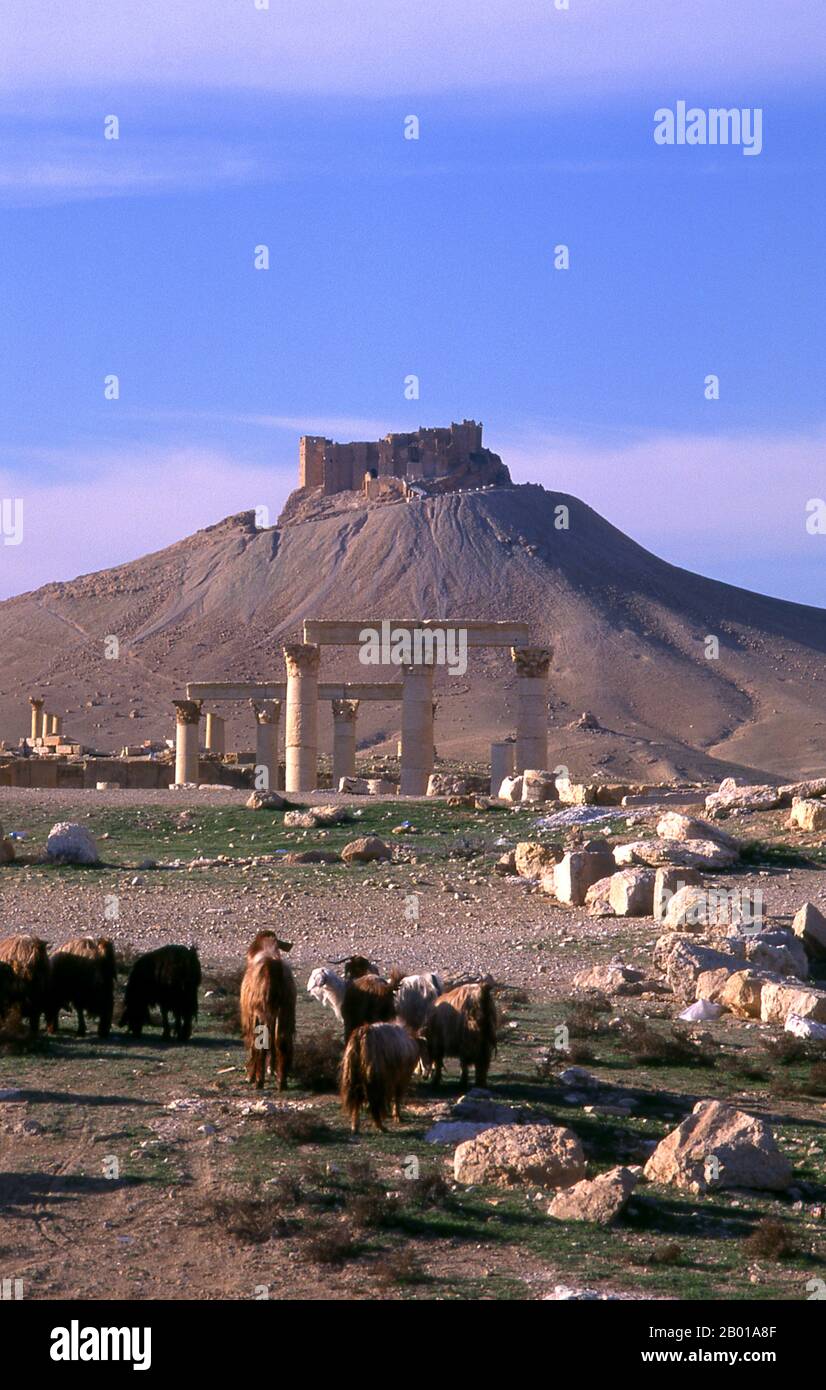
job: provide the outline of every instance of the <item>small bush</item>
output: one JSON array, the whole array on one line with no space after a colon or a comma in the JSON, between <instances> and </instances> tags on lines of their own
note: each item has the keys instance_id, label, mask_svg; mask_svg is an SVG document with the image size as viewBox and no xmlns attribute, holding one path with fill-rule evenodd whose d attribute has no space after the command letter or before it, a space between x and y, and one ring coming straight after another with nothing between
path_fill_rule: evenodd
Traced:
<instances>
[{"instance_id":1,"label":"small bush","mask_svg":"<svg viewBox=\"0 0 826 1390\"><path fill-rule=\"evenodd\" d=\"M307 1241L306 1248L308 1257L315 1263L331 1266L339 1266L358 1256L362 1248L350 1227L344 1224L322 1228Z\"/></svg>"},{"instance_id":2,"label":"small bush","mask_svg":"<svg viewBox=\"0 0 826 1390\"><path fill-rule=\"evenodd\" d=\"M670 1066L714 1066L714 1057L707 1043L696 1043L688 1033L673 1027L667 1031L660 1031L651 1027L642 1019L628 1019L625 1024L624 1037L629 1055L639 1064Z\"/></svg>"},{"instance_id":3,"label":"small bush","mask_svg":"<svg viewBox=\"0 0 826 1390\"><path fill-rule=\"evenodd\" d=\"M817 1055L806 1040L797 1038L784 1032L775 1037L764 1039L762 1044L763 1050L770 1062L777 1065L788 1066L811 1060Z\"/></svg>"},{"instance_id":4,"label":"small bush","mask_svg":"<svg viewBox=\"0 0 826 1390\"><path fill-rule=\"evenodd\" d=\"M417 1259L409 1249L390 1251L375 1264L375 1275L378 1283L385 1287L404 1286L425 1282L426 1276Z\"/></svg>"},{"instance_id":5,"label":"small bush","mask_svg":"<svg viewBox=\"0 0 826 1390\"><path fill-rule=\"evenodd\" d=\"M809 1075L806 1084L806 1089L809 1094L817 1096L826 1096L826 1062L820 1061L812 1064L809 1071Z\"/></svg>"},{"instance_id":6,"label":"small bush","mask_svg":"<svg viewBox=\"0 0 826 1390\"><path fill-rule=\"evenodd\" d=\"M262 1195L256 1194L235 1195L217 1198L212 1205L211 1211L204 1213L242 1242L248 1244L262 1244L273 1238L279 1238L288 1234L291 1227L284 1213L284 1206L294 1206L293 1194L287 1189L281 1191L275 1188Z\"/></svg>"},{"instance_id":7,"label":"small bush","mask_svg":"<svg viewBox=\"0 0 826 1390\"><path fill-rule=\"evenodd\" d=\"M612 1012L609 1001L601 996L595 996L585 999L572 999L565 1002L562 1020L568 1030L569 1038L580 1039L601 1034L605 1031L605 1023L601 1015Z\"/></svg>"},{"instance_id":8,"label":"small bush","mask_svg":"<svg viewBox=\"0 0 826 1390\"><path fill-rule=\"evenodd\" d=\"M777 1261L789 1258L796 1253L794 1241L786 1225L779 1220L767 1218L761 1220L744 1242L744 1249L749 1256L757 1258Z\"/></svg>"},{"instance_id":9,"label":"small bush","mask_svg":"<svg viewBox=\"0 0 826 1390\"><path fill-rule=\"evenodd\" d=\"M450 1190L447 1182L441 1173L434 1170L407 1182L404 1189L407 1199L410 1204L420 1208L428 1208L446 1205L450 1196Z\"/></svg>"},{"instance_id":10,"label":"small bush","mask_svg":"<svg viewBox=\"0 0 826 1390\"><path fill-rule=\"evenodd\" d=\"M338 1075L344 1046L340 1037L328 1031L297 1039L295 1047L292 1074L298 1084L302 1089L317 1093L335 1092L338 1088Z\"/></svg>"},{"instance_id":11,"label":"small bush","mask_svg":"<svg viewBox=\"0 0 826 1390\"><path fill-rule=\"evenodd\" d=\"M275 1137L285 1142L296 1145L326 1143L331 1142L336 1136L331 1126L322 1118L310 1112L300 1111L277 1111L264 1116L264 1128Z\"/></svg>"}]
</instances>

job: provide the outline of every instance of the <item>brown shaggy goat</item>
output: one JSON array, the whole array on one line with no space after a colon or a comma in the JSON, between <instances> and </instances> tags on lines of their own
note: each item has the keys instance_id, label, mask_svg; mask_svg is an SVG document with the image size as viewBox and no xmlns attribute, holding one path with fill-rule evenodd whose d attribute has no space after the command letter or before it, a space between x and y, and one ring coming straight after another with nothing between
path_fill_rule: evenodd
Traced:
<instances>
[{"instance_id":1,"label":"brown shaggy goat","mask_svg":"<svg viewBox=\"0 0 826 1390\"><path fill-rule=\"evenodd\" d=\"M378 975L378 969L366 957L359 955L354 955L344 960L344 979L350 981L368 975Z\"/></svg>"},{"instance_id":2,"label":"brown shaggy goat","mask_svg":"<svg viewBox=\"0 0 826 1390\"><path fill-rule=\"evenodd\" d=\"M57 948L50 958L50 975L45 1013L49 1034L57 1033L59 1010L74 1007L77 1012L77 1036L86 1036L84 1010L98 1018L98 1036L103 1039L110 1035L114 1004L114 987L116 968L114 949L110 939L81 937L72 939Z\"/></svg>"},{"instance_id":3,"label":"brown shaggy goat","mask_svg":"<svg viewBox=\"0 0 826 1390\"><path fill-rule=\"evenodd\" d=\"M192 1022L198 1012L198 988L201 982L201 968L196 948L177 945L166 945L139 957L132 966L125 990L120 1026L129 1028L133 1036L140 1037L149 1017L150 1008L157 1005L161 1010L164 1040L170 1039L169 1012L174 1015L176 1037L184 1042L191 1036Z\"/></svg>"},{"instance_id":4,"label":"brown shaggy goat","mask_svg":"<svg viewBox=\"0 0 826 1390\"><path fill-rule=\"evenodd\" d=\"M358 1132L361 1107L368 1106L377 1129L385 1130L385 1121L391 1112L397 1120L401 1120L401 1100L408 1090L414 1070L420 1058L420 1043L401 1023L374 1023L359 1026L352 1033L346 1046L341 1068L340 1093L342 1108L349 1118L352 1132Z\"/></svg>"},{"instance_id":5,"label":"brown shaggy goat","mask_svg":"<svg viewBox=\"0 0 826 1390\"><path fill-rule=\"evenodd\" d=\"M240 1003L242 1035L248 1051L247 1079L259 1088L263 1087L268 1058L270 1075L277 1075L278 1090L284 1090L292 1063L295 1033L296 987L291 966L281 957L281 950L290 950L292 944L280 941L272 931L261 931L248 948L246 967L241 986Z\"/></svg>"},{"instance_id":6,"label":"brown shaggy goat","mask_svg":"<svg viewBox=\"0 0 826 1390\"><path fill-rule=\"evenodd\" d=\"M341 1005L342 1018L344 1026L344 1038L346 1043L355 1029L364 1023L391 1022L395 1017L395 1006L394 987L392 983L374 974L366 974L347 982Z\"/></svg>"},{"instance_id":7,"label":"brown shaggy goat","mask_svg":"<svg viewBox=\"0 0 826 1390\"><path fill-rule=\"evenodd\" d=\"M33 1034L38 1032L41 1013L45 1010L49 977L49 965L46 942L36 937L23 935L0 939L0 962L5 962L12 970L13 980L6 979L7 1006L17 1007L22 1017L27 1018Z\"/></svg>"},{"instance_id":8,"label":"brown shaggy goat","mask_svg":"<svg viewBox=\"0 0 826 1390\"><path fill-rule=\"evenodd\" d=\"M489 982L478 984L464 984L442 995L437 999L423 1031L432 1063L434 1088L440 1084L444 1057L457 1057L461 1066L461 1088L467 1089L469 1064L474 1063L476 1086L485 1087L491 1059L496 1050L497 1038L496 1010Z\"/></svg>"}]
</instances>

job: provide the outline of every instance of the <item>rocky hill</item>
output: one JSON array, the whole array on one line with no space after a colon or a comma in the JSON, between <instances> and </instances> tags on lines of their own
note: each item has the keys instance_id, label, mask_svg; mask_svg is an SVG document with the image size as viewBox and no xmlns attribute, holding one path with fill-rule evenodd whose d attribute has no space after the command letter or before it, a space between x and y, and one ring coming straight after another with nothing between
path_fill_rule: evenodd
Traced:
<instances>
[{"instance_id":1,"label":"rocky hill","mask_svg":"<svg viewBox=\"0 0 826 1390\"><path fill-rule=\"evenodd\" d=\"M172 732L172 701L188 679L283 678L282 642L299 636L304 617L519 618L530 623L534 642L551 646L551 755L578 775L714 777L747 768L788 777L826 772L826 620L822 610L760 596L671 566L649 553L579 500L522 484L411 500L365 503L352 493L325 500L314 513L257 531L252 513L233 516L162 551L128 564L0 602L0 737L13 740L28 731L28 694L43 694L68 731L88 745L106 749ZM514 682L507 653L472 652L466 677L438 675L437 751L448 757L484 757L490 740L512 731L515 715ZM360 712L360 745L392 749L399 731L398 707L373 705ZM322 677L394 679L396 671L359 667L354 653L324 649ZM246 709L231 707L230 746L252 746L251 717ZM105 658L107 636L119 639L119 658ZM559 506L568 508L569 527L558 530ZM719 639L719 658L709 657L709 637ZM329 719L321 717L323 747L329 739Z\"/></svg>"}]
</instances>

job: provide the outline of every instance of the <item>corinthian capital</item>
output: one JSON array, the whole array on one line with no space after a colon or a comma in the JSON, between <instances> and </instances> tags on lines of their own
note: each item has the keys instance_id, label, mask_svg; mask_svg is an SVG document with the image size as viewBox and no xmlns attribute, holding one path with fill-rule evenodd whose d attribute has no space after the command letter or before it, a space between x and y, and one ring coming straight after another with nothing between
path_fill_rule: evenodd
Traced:
<instances>
[{"instance_id":1,"label":"corinthian capital","mask_svg":"<svg viewBox=\"0 0 826 1390\"><path fill-rule=\"evenodd\" d=\"M522 648L511 648L511 656L519 676L536 678L547 675L553 652L553 648L526 647Z\"/></svg>"}]
</instances>

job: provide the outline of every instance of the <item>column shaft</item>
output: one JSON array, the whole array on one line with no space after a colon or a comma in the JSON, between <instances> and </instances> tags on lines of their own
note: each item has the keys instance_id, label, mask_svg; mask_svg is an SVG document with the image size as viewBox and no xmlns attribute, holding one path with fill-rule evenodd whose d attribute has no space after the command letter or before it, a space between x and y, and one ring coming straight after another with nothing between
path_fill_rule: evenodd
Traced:
<instances>
[{"instance_id":1,"label":"column shaft","mask_svg":"<svg viewBox=\"0 0 826 1390\"><path fill-rule=\"evenodd\" d=\"M434 766L433 725L433 665L403 666L402 734L401 773L400 794L419 796L426 794L428 780Z\"/></svg>"},{"instance_id":2,"label":"column shaft","mask_svg":"<svg viewBox=\"0 0 826 1390\"><path fill-rule=\"evenodd\" d=\"M515 767L517 774L529 769L544 769L547 765L547 732L548 672L552 651L546 648L512 648L512 656L517 672L517 729Z\"/></svg>"},{"instance_id":3,"label":"column shaft","mask_svg":"<svg viewBox=\"0 0 826 1390\"><path fill-rule=\"evenodd\" d=\"M317 722L319 650L318 645L306 643L291 643L284 647L287 676L285 747L286 774L285 787L287 793L314 790L317 784L317 770L318 748Z\"/></svg>"},{"instance_id":4,"label":"column shaft","mask_svg":"<svg viewBox=\"0 0 826 1390\"><path fill-rule=\"evenodd\" d=\"M359 700L340 699L331 701L334 724L333 755L333 769L332 778L334 791L338 789L341 778L355 776L356 766L356 720Z\"/></svg>"},{"instance_id":5,"label":"column shaft","mask_svg":"<svg viewBox=\"0 0 826 1390\"><path fill-rule=\"evenodd\" d=\"M201 700L180 700L173 702L176 710L176 744L175 781L178 784L198 782L199 744L199 736Z\"/></svg>"}]
</instances>

